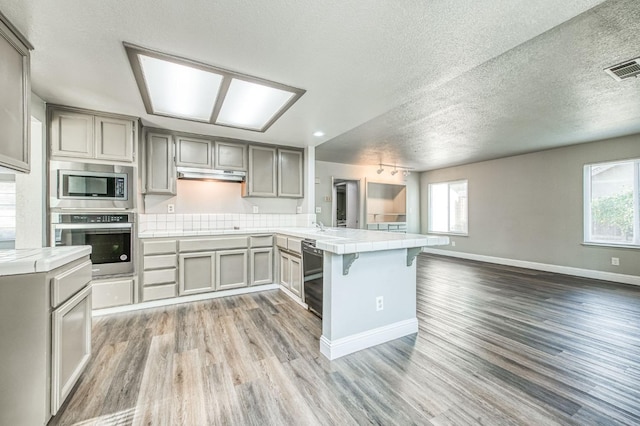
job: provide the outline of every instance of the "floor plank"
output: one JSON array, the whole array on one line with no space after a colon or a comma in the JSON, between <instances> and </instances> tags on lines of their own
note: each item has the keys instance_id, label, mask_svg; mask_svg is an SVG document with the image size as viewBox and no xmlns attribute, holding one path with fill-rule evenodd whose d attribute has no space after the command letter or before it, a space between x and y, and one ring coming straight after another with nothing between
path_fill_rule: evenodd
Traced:
<instances>
[{"instance_id":1,"label":"floor plank","mask_svg":"<svg viewBox=\"0 0 640 426\"><path fill-rule=\"evenodd\" d=\"M629 425L640 423L640 288L537 271L422 254L418 258L417 312L420 332L331 362L318 353L322 322L277 290L102 317L94 320L92 360L52 425L312 425L412 424L429 425Z\"/></svg>"}]
</instances>

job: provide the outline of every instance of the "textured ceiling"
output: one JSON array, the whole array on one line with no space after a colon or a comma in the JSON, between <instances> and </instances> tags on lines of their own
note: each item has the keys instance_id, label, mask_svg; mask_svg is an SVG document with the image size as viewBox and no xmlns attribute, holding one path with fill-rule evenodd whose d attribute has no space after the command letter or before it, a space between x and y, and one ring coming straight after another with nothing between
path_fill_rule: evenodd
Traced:
<instances>
[{"instance_id":1,"label":"textured ceiling","mask_svg":"<svg viewBox=\"0 0 640 426\"><path fill-rule=\"evenodd\" d=\"M617 82L603 72L603 68L640 56L640 0L611 0L581 15L476 67L437 87L418 92L402 105L317 147L315 159L357 164L388 163L428 170L630 134L640 133L640 78Z\"/></svg>"},{"instance_id":2,"label":"textured ceiling","mask_svg":"<svg viewBox=\"0 0 640 426\"><path fill-rule=\"evenodd\" d=\"M628 92L638 93L638 82L616 83L600 71L604 66L639 55L638 0L610 0L592 11L602 0L507 0L387 1L195 0L180 2L169 0L0 0L0 9L25 35L35 47L32 58L32 90L48 102L140 116L145 124L198 133L301 146L325 143L318 148L318 159L354 163L397 162L425 169L638 131L638 104L630 104ZM307 93L265 134L146 115L122 45L124 41L305 89ZM310 135L318 128L327 134L319 140Z\"/></svg>"}]
</instances>

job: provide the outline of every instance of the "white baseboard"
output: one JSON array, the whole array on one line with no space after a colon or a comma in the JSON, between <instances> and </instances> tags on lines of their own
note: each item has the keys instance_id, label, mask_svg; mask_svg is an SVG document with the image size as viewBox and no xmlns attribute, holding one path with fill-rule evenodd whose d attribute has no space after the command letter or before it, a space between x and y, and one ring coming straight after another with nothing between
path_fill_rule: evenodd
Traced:
<instances>
[{"instance_id":1,"label":"white baseboard","mask_svg":"<svg viewBox=\"0 0 640 426\"><path fill-rule=\"evenodd\" d=\"M333 360L346 355L383 343L418 332L418 322L417 318L413 318L388 325L353 335L331 341L323 335L320 339L320 350L322 354L330 360Z\"/></svg>"},{"instance_id":2,"label":"white baseboard","mask_svg":"<svg viewBox=\"0 0 640 426\"><path fill-rule=\"evenodd\" d=\"M269 290L279 289L281 285L275 284L264 285L226 290L171 298L144 302L134 304L101 309L92 311L93 317L133 311L143 309L160 307L183 303L206 300L217 298L251 293Z\"/></svg>"},{"instance_id":3,"label":"white baseboard","mask_svg":"<svg viewBox=\"0 0 640 426\"><path fill-rule=\"evenodd\" d=\"M534 262L511 259L446 250L429 248L425 247L422 252L446 256L510 266L518 267L581 277L634 285L640 285L640 276L622 274L586 269L556 265Z\"/></svg>"}]
</instances>

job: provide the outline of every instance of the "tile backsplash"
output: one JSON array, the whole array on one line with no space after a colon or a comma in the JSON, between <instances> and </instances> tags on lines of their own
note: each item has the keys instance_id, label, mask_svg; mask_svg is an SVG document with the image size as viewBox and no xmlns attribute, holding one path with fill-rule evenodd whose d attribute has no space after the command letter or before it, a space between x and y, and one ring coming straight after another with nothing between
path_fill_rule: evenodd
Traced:
<instances>
[{"instance_id":1,"label":"tile backsplash","mask_svg":"<svg viewBox=\"0 0 640 426\"><path fill-rule=\"evenodd\" d=\"M251 228L294 227L311 227L316 218L316 214L221 214L138 214L138 232L183 230L188 231L200 230L231 229L238 226L240 229Z\"/></svg>"}]
</instances>

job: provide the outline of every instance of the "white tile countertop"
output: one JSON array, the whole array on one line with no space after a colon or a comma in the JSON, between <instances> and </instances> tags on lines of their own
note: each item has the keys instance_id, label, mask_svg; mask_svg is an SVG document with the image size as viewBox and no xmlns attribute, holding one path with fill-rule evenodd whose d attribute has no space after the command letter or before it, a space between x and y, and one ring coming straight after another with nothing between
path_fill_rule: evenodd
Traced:
<instances>
[{"instance_id":1,"label":"white tile countertop","mask_svg":"<svg viewBox=\"0 0 640 426\"><path fill-rule=\"evenodd\" d=\"M161 232L157 231L146 231L139 234L139 238L180 237L251 234L270 233L282 234L295 237L312 239L316 240L316 246L320 249L337 254L342 254L428 246L449 245L449 238L445 236L438 236L415 234L396 233L344 228L326 228L325 232L315 228L293 227L276 227L264 228L218 229L191 231L178 230Z\"/></svg>"},{"instance_id":2,"label":"white tile countertop","mask_svg":"<svg viewBox=\"0 0 640 426\"><path fill-rule=\"evenodd\" d=\"M26 249L0 250L0 276L16 275L33 273L48 272L76 260L88 255L91 253L91 246L73 246L71 247L49 247L33 249Z\"/></svg>"}]
</instances>

